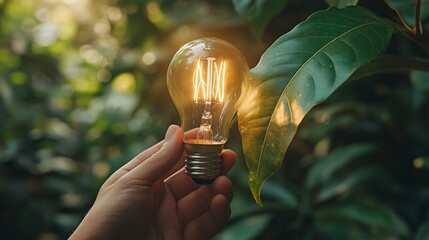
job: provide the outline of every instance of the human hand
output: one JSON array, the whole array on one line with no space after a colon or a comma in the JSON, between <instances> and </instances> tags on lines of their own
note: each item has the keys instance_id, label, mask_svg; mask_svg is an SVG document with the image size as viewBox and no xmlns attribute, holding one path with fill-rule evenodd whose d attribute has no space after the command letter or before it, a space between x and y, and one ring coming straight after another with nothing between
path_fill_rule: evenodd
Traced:
<instances>
[{"instance_id":1,"label":"human hand","mask_svg":"<svg viewBox=\"0 0 429 240\"><path fill-rule=\"evenodd\" d=\"M177 126L171 125L166 134L165 139L137 156L110 176L101 188L94 204L70 239L186 239L208 239L217 233L228 220L230 213L230 208L229 204L232 199L232 182L224 175L217 177L213 184L201 186L194 183L192 179L185 173L183 168L185 159L182 140L182 130ZM235 163L236 159L235 153L229 150L222 151L223 159L223 174L227 173Z\"/></svg>"}]
</instances>

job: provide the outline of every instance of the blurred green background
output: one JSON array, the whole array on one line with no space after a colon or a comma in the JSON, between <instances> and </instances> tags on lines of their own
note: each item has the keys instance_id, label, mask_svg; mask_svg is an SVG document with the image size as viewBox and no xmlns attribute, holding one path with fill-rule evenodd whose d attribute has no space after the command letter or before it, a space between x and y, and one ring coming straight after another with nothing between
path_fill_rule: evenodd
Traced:
<instances>
[{"instance_id":1,"label":"blurred green background","mask_svg":"<svg viewBox=\"0 0 429 240\"><path fill-rule=\"evenodd\" d=\"M233 4L227 0L184 1L162 0L157 1L141 0L0 0L0 239L67 239L91 205L100 186L109 175L135 155L160 140L170 124L179 124L178 115L170 99L165 83L165 73L171 57L186 42L200 37L213 36L229 41L239 49L247 59L250 67L255 66L264 50L275 40L313 12L328 7L324 1L290 1L282 13L271 21L261 40L256 39L234 10ZM234 183L234 196L231 221L215 239L429 239L429 74L421 72L386 74L348 82L324 103L311 111L302 124L286 155L284 167L263 186L264 208L254 203L247 185L247 174L237 127L233 127L227 147L234 149L239 155L239 161L230 175ZM402 37L395 36L388 51L392 53L427 58L417 47ZM424 24L429 16L429 8L423 8Z\"/></svg>"}]
</instances>

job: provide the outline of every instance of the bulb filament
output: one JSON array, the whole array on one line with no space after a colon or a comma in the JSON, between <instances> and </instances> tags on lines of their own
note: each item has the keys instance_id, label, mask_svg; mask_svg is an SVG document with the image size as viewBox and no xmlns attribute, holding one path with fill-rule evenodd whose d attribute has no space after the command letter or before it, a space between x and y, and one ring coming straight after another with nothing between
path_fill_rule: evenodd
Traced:
<instances>
[{"instance_id":1,"label":"bulb filament","mask_svg":"<svg viewBox=\"0 0 429 240\"><path fill-rule=\"evenodd\" d=\"M209 57L205 60L199 59L193 76L194 98L194 102L210 102L214 101L219 102L223 102L224 98L225 79L226 65L225 60L217 61L214 57Z\"/></svg>"},{"instance_id":2,"label":"bulb filament","mask_svg":"<svg viewBox=\"0 0 429 240\"><path fill-rule=\"evenodd\" d=\"M204 104L204 110L201 119L201 124L197 136L198 140L213 141L212 121L211 106L212 102L222 103L224 99L225 76L226 68L226 64L224 60L218 61L213 57L209 57L204 60L199 58L193 77L194 97L195 104L202 103Z\"/></svg>"}]
</instances>

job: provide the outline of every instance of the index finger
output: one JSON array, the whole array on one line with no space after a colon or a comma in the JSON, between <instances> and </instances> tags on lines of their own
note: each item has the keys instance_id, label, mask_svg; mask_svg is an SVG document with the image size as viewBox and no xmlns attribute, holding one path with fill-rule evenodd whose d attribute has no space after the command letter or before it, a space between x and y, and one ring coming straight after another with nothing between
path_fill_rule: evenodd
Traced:
<instances>
[{"instance_id":1,"label":"index finger","mask_svg":"<svg viewBox=\"0 0 429 240\"><path fill-rule=\"evenodd\" d=\"M146 150L140 153L131 160L121 167L114 172L105 182L102 186L108 186L114 183L120 178L126 174L139 165L154 154L159 151L164 144L166 140L163 140ZM165 175L164 179L181 169L184 165L184 156L182 156L180 161L169 171ZM195 128L185 133L183 138L186 139L196 138L197 133L199 128Z\"/></svg>"}]
</instances>

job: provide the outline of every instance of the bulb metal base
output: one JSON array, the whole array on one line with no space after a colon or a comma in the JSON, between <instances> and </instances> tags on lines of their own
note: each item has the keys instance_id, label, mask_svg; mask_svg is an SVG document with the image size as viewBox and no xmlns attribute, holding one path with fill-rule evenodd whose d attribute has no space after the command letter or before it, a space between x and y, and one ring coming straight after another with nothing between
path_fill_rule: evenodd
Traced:
<instances>
[{"instance_id":1,"label":"bulb metal base","mask_svg":"<svg viewBox=\"0 0 429 240\"><path fill-rule=\"evenodd\" d=\"M185 148L186 157L185 166L185 172L193 179L195 183L203 185L212 184L215 178L221 174L222 167L223 165L223 161L221 153L223 149L223 144L206 144L188 143L184 142Z\"/></svg>"}]
</instances>

